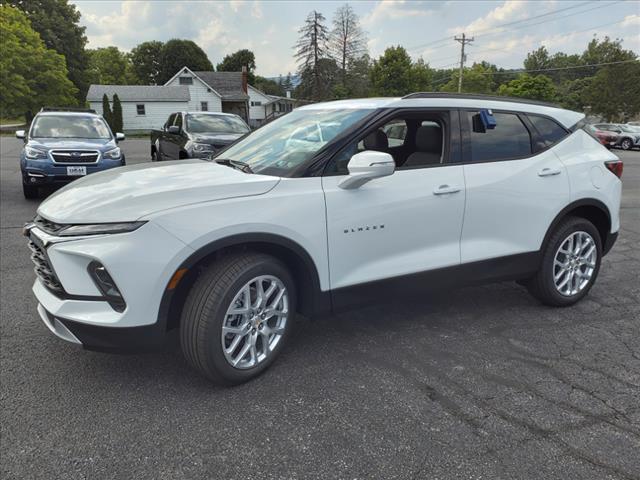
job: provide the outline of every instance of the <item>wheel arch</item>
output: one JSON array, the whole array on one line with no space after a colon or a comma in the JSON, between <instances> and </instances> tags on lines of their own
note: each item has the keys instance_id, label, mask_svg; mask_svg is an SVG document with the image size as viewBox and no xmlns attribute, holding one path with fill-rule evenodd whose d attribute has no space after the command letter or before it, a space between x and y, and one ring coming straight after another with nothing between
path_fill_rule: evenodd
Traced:
<instances>
[{"instance_id":1,"label":"wheel arch","mask_svg":"<svg viewBox=\"0 0 640 480\"><path fill-rule=\"evenodd\" d=\"M331 312L330 293L321 291L318 270L310 254L296 242L280 235L265 233L248 233L234 235L217 240L202 247L193 253L176 269L174 273L186 268L186 272L173 290L169 288L170 280L164 290L158 314L158 323L164 324L166 330L176 328L179 324L181 310L191 287L198 277L200 270L227 253L248 250L269 254L283 262L290 271L296 283L298 301L297 310L304 315L311 316Z\"/></svg>"},{"instance_id":2,"label":"wheel arch","mask_svg":"<svg viewBox=\"0 0 640 480\"><path fill-rule=\"evenodd\" d=\"M611 217L609 209L602 201L591 198L585 198L573 202L568 205L559 212L551 223L546 233L543 241L541 245L541 249L547 244L548 240L559 223L566 217L573 216L584 218L592 222L600 234L601 242L604 249L611 227Z\"/></svg>"}]
</instances>

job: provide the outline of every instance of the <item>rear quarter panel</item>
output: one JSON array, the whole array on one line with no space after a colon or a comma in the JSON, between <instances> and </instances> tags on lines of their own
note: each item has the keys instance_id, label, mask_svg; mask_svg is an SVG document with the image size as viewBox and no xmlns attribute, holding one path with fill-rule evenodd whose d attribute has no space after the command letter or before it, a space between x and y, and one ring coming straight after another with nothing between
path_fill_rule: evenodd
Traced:
<instances>
[{"instance_id":1,"label":"rear quarter panel","mask_svg":"<svg viewBox=\"0 0 640 480\"><path fill-rule=\"evenodd\" d=\"M609 151L588 134L580 129L573 133L567 138L552 149L567 169L569 180L571 202L583 199L597 199L607 206L611 219L611 232L617 232L619 228L619 214L622 182L606 168L605 162L619 159L616 155Z\"/></svg>"}]
</instances>

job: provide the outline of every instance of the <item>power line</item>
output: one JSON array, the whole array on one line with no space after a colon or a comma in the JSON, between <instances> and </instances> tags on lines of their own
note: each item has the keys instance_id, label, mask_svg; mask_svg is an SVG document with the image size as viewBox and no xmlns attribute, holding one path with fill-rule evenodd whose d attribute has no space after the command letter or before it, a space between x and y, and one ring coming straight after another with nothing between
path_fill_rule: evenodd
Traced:
<instances>
[{"instance_id":1,"label":"power line","mask_svg":"<svg viewBox=\"0 0 640 480\"><path fill-rule=\"evenodd\" d=\"M526 22L547 16L556 14L568 10L582 7L592 2L584 2L577 5L566 7L532 17L524 19L497 25L493 27L482 29L473 33L478 33L502 28L503 27ZM407 48L408 51L419 49L449 41L452 37L448 36L423 44L422 44ZM601 5L593 8L599 8L609 5ZM617 3L622 0L619 0L612 3ZM583 13L582 11L575 14Z\"/></svg>"},{"instance_id":2,"label":"power line","mask_svg":"<svg viewBox=\"0 0 640 480\"><path fill-rule=\"evenodd\" d=\"M569 32L563 35L565 37L577 34L582 33L607 26L615 25L623 22L627 19L625 17L624 19L613 22L608 23L590 27L586 29L575 31ZM504 52L504 49L496 48L491 48L489 49L485 49L471 52L472 55L493 51L497 51ZM543 43L543 41L534 42L536 46ZM447 58L452 58L451 56Z\"/></svg>"},{"instance_id":3,"label":"power line","mask_svg":"<svg viewBox=\"0 0 640 480\"><path fill-rule=\"evenodd\" d=\"M517 68L504 69L508 71L498 72L479 72L479 74L484 75L504 75L522 73L540 72L565 70L585 68L611 65L629 63L636 62L640 62L640 59L632 59L630 60L626 60L610 62L606 62L591 64L575 66L559 67L555 68L535 69L515 69Z\"/></svg>"},{"instance_id":4,"label":"power line","mask_svg":"<svg viewBox=\"0 0 640 480\"><path fill-rule=\"evenodd\" d=\"M524 73L555 71L574 69L586 68L619 64L638 62L640 62L640 59L636 59L632 60L628 60L611 62L605 62L585 65L564 67L541 69L532 69L528 70L522 69L509 69L508 71L496 72L476 72L480 75L510 75ZM448 81L453 78L452 74L432 80L432 86Z\"/></svg>"},{"instance_id":5,"label":"power line","mask_svg":"<svg viewBox=\"0 0 640 480\"><path fill-rule=\"evenodd\" d=\"M568 15L564 15L556 18L548 19L544 21L521 26L519 26L516 28L502 29L498 31L491 33L491 32L479 35L477 37L485 37L498 35L516 29L520 30L550 22L559 20L577 15L591 11L600 8L611 6L615 4L619 3L623 0L619 0L606 4L601 4L591 8L578 12L574 12Z\"/></svg>"}]
</instances>

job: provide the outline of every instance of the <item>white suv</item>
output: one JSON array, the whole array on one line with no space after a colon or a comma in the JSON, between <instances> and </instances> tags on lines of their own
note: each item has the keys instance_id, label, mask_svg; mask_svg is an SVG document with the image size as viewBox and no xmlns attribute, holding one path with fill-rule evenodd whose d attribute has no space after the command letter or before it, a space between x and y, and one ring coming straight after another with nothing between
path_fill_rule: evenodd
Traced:
<instances>
[{"instance_id":1,"label":"white suv","mask_svg":"<svg viewBox=\"0 0 640 480\"><path fill-rule=\"evenodd\" d=\"M34 220L25 226L37 276L33 289L41 318L54 335L94 350L135 350L161 345L169 332L178 329L184 354L191 365L216 382L230 384L245 381L266 369L287 341L295 312L313 316L378 299L393 299L428 288L513 279L526 286L544 304L567 307L585 296L595 281L602 258L614 244L619 228L622 162L581 128L584 115L538 103L469 95L413 94L403 98L350 100L304 106L250 134L211 159L135 165L98 173L73 182L42 203Z\"/></svg>"}]
</instances>

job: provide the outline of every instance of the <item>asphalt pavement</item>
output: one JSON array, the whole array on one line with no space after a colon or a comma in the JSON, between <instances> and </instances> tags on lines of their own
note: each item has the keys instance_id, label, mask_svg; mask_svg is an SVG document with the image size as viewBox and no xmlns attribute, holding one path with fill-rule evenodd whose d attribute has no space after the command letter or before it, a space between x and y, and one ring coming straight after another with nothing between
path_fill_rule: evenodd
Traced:
<instances>
[{"instance_id":1,"label":"asphalt pavement","mask_svg":"<svg viewBox=\"0 0 640 480\"><path fill-rule=\"evenodd\" d=\"M604 259L597 283L586 299L569 309L542 307L521 287L511 282L441 293L416 301L366 308L315 321L299 319L292 339L277 362L260 378L235 388L217 388L188 368L177 347L158 354L116 355L88 352L53 337L39 319L31 289L34 276L21 226L34 215L38 202L23 199L17 158L21 143L11 137L0 137L0 466L1 479L367 479L371 478L604 479L640 479L640 152L615 152L625 160L621 235L612 252ZM148 140L130 138L122 144L130 164L148 160Z\"/></svg>"}]
</instances>

